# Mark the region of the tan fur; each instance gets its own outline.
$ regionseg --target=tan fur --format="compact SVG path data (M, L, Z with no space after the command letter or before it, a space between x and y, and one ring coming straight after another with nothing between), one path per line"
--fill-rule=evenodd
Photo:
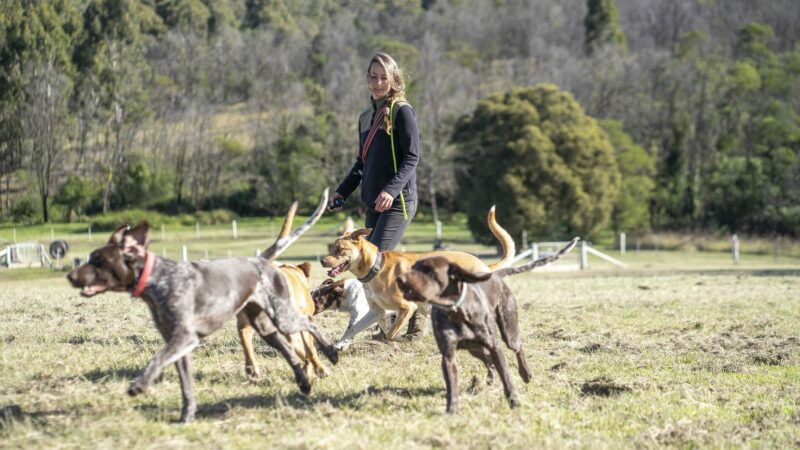
M310 316L314 314L314 302L310 295L310 275L311 265L307 261L300 265L282 264L278 267L281 273L285 276L289 286L292 301L301 314ZM304 370L310 380L315 373L318 377L327 377L330 372L318 356L314 339L308 331L288 336L289 341L298 356L304 363ZM245 370L248 377L255 382L259 377L259 371L256 364L252 340L254 333L252 326L243 313L238 313L237 318L237 326L240 339L245 355Z
M423 257L435 255L443 256L467 270L475 272L488 272L510 266L515 254L515 244L506 231L496 223L494 207L492 207L487 218L490 229L500 242L504 251L503 259L488 266L476 257L467 253L454 251L441 251L420 253L388 251L382 253L384 259L381 271L371 280L364 284L368 301L384 310L392 310L397 312L397 318L390 329L386 330L384 322L379 323L389 340L404 341L399 334L418 307L416 303L406 300L396 282L397 276L409 271L415 262ZM340 237L329 247L330 254L322 260L322 266L330 268L336 267L347 261L351 262L348 270L359 278L365 277L375 262L378 251L377 247L365 239L371 230L361 229Z

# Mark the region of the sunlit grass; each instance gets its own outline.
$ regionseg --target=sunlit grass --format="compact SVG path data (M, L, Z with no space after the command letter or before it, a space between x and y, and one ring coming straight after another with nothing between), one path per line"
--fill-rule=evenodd
M510 447L714 447L747 446L785 448L795 446L800 426L800 335L800 263L797 259L748 254L736 265L727 252L648 251L620 256L631 268L621 270L590 256L589 270L581 272L546 270L508 280L520 303L520 325L534 379L525 386L514 371L514 381L522 389L523 407L510 411L499 386L484 387L482 366L465 353L458 356L463 410L454 418L444 414L445 394L437 350L430 334L421 343L401 346L378 345L361 335L328 379L317 380L310 398L299 395L287 364L265 345L257 343L263 380L257 385L248 384L243 374L243 360L233 322L207 339L194 353L199 408L197 421L190 426L176 427L181 401L175 370L168 367L163 380L146 395L129 399L124 390L162 345L145 305L122 294L108 294L89 299L80 298L59 272L29 269L0 272L0 404L7 418L0 420L0 439L6 447L242 447L247 446L341 448ZM270 224L245 222L239 241L230 239L226 227L203 229L198 241L192 229L178 230L161 242L156 231L153 245L175 253L181 242L207 245L217 253L250 254L254 246L269 244ZM331 221L318 225L298 242L293 254L302 258L324 250L338 224ZM405 246L427 250L432 226L422 224L408 233ZM347 317L327 313L317 318L328 336L339 337ZM446 231L458 247L490 253L494 250L470 244L467 231L455 228ZM319 283L325 274L315 263L313 281ZM564 265L578 264L575 253Z

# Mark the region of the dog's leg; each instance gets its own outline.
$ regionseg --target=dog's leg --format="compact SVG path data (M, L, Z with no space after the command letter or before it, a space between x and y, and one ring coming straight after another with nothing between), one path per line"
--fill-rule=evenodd
M407 306L407 309L398 308L397 317L387 333L387 340L392 341L406 342L407 339L398 337L399 333L405 328L409 320L416 310L417 308L416 304L409 302L405 302Z
M310 316L301 315L290 301L280 296L273 295L269 295L269 303L262 306L264 310L280 332L287 336L304 331L307 331L311 333L327 358L335 365L338 361L338 351L319 330L313 321Z
M310 333L305 332L301 335L305 346L305 350L308 360L311 364L316 375L321 378L327 377L330 373L329 369L323 364L318 355L313 337Z
M289 343L297 356L302 363L302 367L306 377L310 380L312 379L314 374L309 357L306 345L303 336L306 332L302 332L288 336Z
M267 314L260 308L257 305L253 304L245 308L249 321L266 343L278 351L282 355L292 368L295 376L296 382L302 393L309 394L311 387L310 383L303 370L301 362L295 353L293 348L283 335L281 335L275 325Z
M459 393L457 368L455 355L456 351L456 341L448 342L446 348L442 349L442 358L441 363L446 385L447 403L446 412L449 414L457 414L459 407Z
M294 372L296 383L301 392L307 395L311 392L311 384L303 368L300 360L297 356L292 346L277 332L261 336L267 344L276 349L286 360L292 368Z
M371 305L369 309L360 317L349 325L339 342L352 340L356 335L370 326L379 321L379 319L383 317L384 311L378 307Z
M255 384L261 375L255 362L254 347L253 349L252 338L255 332L245 314L242 310L237 316L237 327L240 340L244 352L245 360L245 370L247 378Z
M489 348L494 363L504 387L505 394L512 409L520 405L519 396L515 386L510 376L507 361L505 357L503 349L500 343L496 339L492 339L493 346Z
M179 359L175 364L178 371L181 388L183 403L181 418L181 422L188 423L194 420L195 414L197 408L194 396L194 384L191 361L191 354L187 355Z
M493 364L491 356L486 350L481 348L479 349L470 348L468 350L471 355L483 362L484 365L487 371L486 380L486 384L490 385L494 383L494 375Z
M184 329L173 332L172 336L165 348L155 355L145 369L142 375L135 379L127 391L129 395L134 396L144 392L162 372L165 367L177 361L190 353L199 343L199 339L194 332Z
M518 370L521 377L525 383L529 383L532 377L522 346L522 342L520 336L518 322L518 311L516 301L513 295L508 291L501 302L496 321L503 340L510 349L515 352L518 364Z

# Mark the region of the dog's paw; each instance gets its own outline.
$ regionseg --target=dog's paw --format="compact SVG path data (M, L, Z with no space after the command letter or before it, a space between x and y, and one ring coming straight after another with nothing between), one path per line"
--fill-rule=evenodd
M353 342L351 339L345 339L347 340L342 340L335 343L333 347L339 352L346 352L351 346Z
M253 366L246 366L245 368L246 376L251 383L257 383L260 377L260 373L257 367Z
M146 388L140 379L136 379L130 386L127 391L128 395L133 397L138 395L144 392Z

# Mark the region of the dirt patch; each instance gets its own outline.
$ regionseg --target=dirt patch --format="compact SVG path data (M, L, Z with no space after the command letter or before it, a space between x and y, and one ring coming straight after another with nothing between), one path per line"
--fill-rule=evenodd
M8 335L10 336L6 336L4 340L5 340L6 343L11 343L15 341L16 340L16 336L14 335Z
M604 377L600 377L586 382L579 388L583 396L596 396L609 397L632 391L630 387L616 383Z
M562 370L567 367L568 364L565 362L560 362L550 367L549 371L558 371Z
M591 354L603 352L607 352L611 351L611 349L598 343L590 343L578 349L581 353Z

